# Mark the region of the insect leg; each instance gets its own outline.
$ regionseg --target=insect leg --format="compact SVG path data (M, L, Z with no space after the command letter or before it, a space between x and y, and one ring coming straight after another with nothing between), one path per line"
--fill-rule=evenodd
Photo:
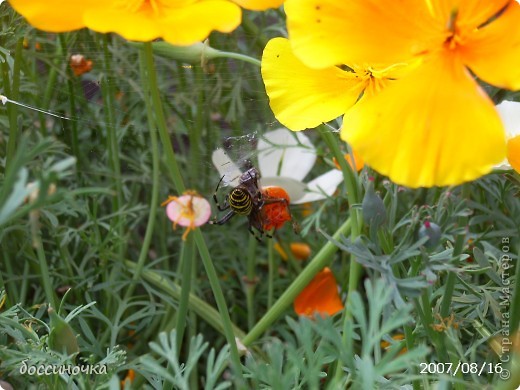
M235 214L233 211L231 211L225 215L219 220L214 219L216 220L209 221L210 224L222 225L228 222Z

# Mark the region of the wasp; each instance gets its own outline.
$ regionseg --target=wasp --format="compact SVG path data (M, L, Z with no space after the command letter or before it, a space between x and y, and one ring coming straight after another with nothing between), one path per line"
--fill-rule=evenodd
M222 204L218 201L217 193L224 176L222 176L213 195L214 201L219 211L224 211L229 210L222 218L213 220L209 223L213 224L222 225L226 223L235 215L242 215L248 217L248 229L250 233L254 235L256 239L260 241L259 237L255 233L253 228L259 232L260 236L264 235L264 226L271 225L268 220L269 216L264 213L264 206L272 204L281 204L288 210L289 205L288 199L268 196L262 189L259 184L260 174L257 168L253 167L241 174L238 185L231 190ZM290 219L290 212L288 214Z

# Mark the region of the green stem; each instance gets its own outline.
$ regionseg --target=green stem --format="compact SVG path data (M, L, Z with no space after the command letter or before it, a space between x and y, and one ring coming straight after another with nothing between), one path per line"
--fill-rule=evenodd
M329 240L314 257L283 294L278 299L263 317L259 321L253 329L252 328L242 341L245 346L249 346L255 341L267 330L269 326L281 316L293 302L300 292L308 285L315 275L331 262L332 255L339 249ZM351 222L350 217L333 235L334 240L339 240L341 236L348 234L351 228Z
M273 244L273 240L269 240L268 245L268 291L267 308L269 309L272 307L274 298L274 291L275 273L277 269L275 260Z
M252 13L247 13L243 15L242 22L242 27L248 36L255 38L255 43L260 50L263 50L268 42L269 38L264 35L260 32L260 29L255 22L253 22L248 16Z
M148 86L150 90L153 105L155 112L155 118L160 138L166 157L166 161L169 173L173 182L175 189L178 194L185 192L185 187L175 155L167 128L161 99L157 83L157 77L154 62L152 44L149 42L144 44L143 49L146 62L146 68L148 76Z
M140 61L140 69L141 81L144 91L144 98L146 107L149 130L150 134L152 158L152 187L150 209L150 213L148 217L147 225L143 242L138 259L137 268L133 275L132 283L128 288L125 294L125 299L129 298L133 292L137 281L141 278L141 274L147 257L155 225L156 217L156 212L158 205L160 168L159 147L157 137L153 113L153 105L150 98L150 87L147 82L146 67L146 60L144 55L141 50L139 57Z
M73 153L76 158L77 170L81 172L82 160L78 140L78 122L75 120L71 120L70 123L71 128L70 139L71 147ZM67 70L67 83L69 98L68 96L69 103L70 117L73 118L76 116L76 97L75 84L73 81L74 76L72 70L68 65ZM65 36L60 33L58 37L62 48L62 52L67 53L67 50ZM81 175L78 175L78 179L81 179Z
M440 308L440 315L444 318L449 316L450 310L455 284L457 278L454 272L449 271L447 278L443 295ZM464 232L456 236L452 257L458 259L460 255L463 251L466 235ZM471 188L468 184L464 184L462 188L462 192L461 196L466 199L469 198L470 194ZM462 227L466 226L469 217L459 217L457 221L458 225Z
M40 273L42 283L47 301L53 308L57 309L57 302L52 285L52 282L50 278L49 269L44 250L40 231L35 238L35 243L37 255L39 263Z
M124 258L124 217L120 213L123 202L123 194L119 153L114 105L114 94L112 83L111 55L109 49L109 36L105 34L103 37L103 45L105 76L102 83L102 92L105 109L105 116L107 135L107 145L109 160L113 176L112 180L115 186L116 192L116 196L113 200L113 209L118 214L114 221L115 226L118 232L117 252L121 263ZM110 278L113 279L115 273L119 270L115 266Z
M243 381L241 364L234 333L233 332L232 324L228 309L220 284L219 280L208 250L205 243L200 229L196 229L193 234L195 238L204 267L213 292L222 321L225 336L230 347L231 361L234 370L237 376L237 380L239 387L243 387Z
M350 218L352 222L351 237L352 242L361 234L361 222L359 212L354 206L360 203L361 193L360 187L358 181L357 173L350 167L343 155L338 145L337 138L330 130L324 126L320 126L319 131L320 135L332 152L342 171L347 192L347 196L349 203L349 210ZM361 264L355 261L355 258L351 253L350 258L350 263L348 293L349 294L357 290L362 270ZM345 330L352 319L351 305L347 303L343 315L343 327ZM333 382L339 383L343 371L338 360L335 369L335 373ZM347 333L343 333L343 345L348 345L349 342Z
M55 59L50 67L49 71L47 84L44 92L42 104L42 109L46 111L49 107L52 96L55 91L55 87L58 74L58 68L62 62L63 54L61 45L56 45L56 50L54 56Z
M200 229L196 229L193 233L198 250L203 262L217 305L222 321L225 336L230 347L231 361L236 375L236 379L238 387L244 387L240 360L231 321L228 310L221 287L219 283L218 277ZM162 144L165 150L168 168L177 193L181 193L185 192L185 186L175 156L167 130L165 118L159 91L157 84L157 79L154 62L152 45L149 42L144 44L144 53L148 75L149 85L155 110L156 120Z
M192 293L189 293L189 309L195 313L217 331L224 334L224 325L219 312L203 300L199 298ZM180 302L182 291L181 286L157 272L145 268L142 273L142 278L156 287L167 293L176 300ZM130 273L134 273L137 266L136 263L125 259L125 270ZM232 323L231 326L234 336L241 338L245 336L245 332Z
M231 52L221 51L219 51L218 54L214 55L214 58L226 58L235 59L252 64L259 67L261 66L261 61L257 59L243 54Z
M5 166L7 167L14 156L18 139L18 128L17 117L18 107L14 104L9 104L7 110L8 110L9 126L9 137L7 147L6 159ZM20 71L22 58L23 38L19 38L16 45L11 88L5 92L10 94L9 98L15 101L18 101L20 94L19 88L20 82ZM8 81L8 72L6 72L7 80L4 76L4 85L7 85ZM8 64L6 60L3 65L8 69Z
M251 236L249 240L249 244L247 262L246 278L244 281L246 296L247 313L248 323L248 330L252 329L255 323L255 318L254 295L256 287L256 260L255 253L257 240Z
M177 313L176 324L177 348L177 355L180 355L181 347L184 334L189 303L189 298L191 290L192 272L193 265L195 264L194 251L194 242L192 236L188 235L187 239L183 246L181 253L182 263L182 283L180 300Z
M430 292L426 288L421 295L422 306L418 304L417 310L422 321L424 329L429 336L436 350L438 356L441 361L445 362L449 362L449 356L447 350L444 345L442 335L433 329L434 321L431 308L432 306L430 302Z
M351 239L353 241L360 235L361 229L361 222L359 212L354 206L360 203L361 193L358 183L357 175L349 165L343 155L338 145L336 136L329 129L321 125L318 129L321 136L331 150L342 171L347 192L347 196L349 203L350 218L352 222ZM360 264L355 261L353 256L351 256L350 265L350 271L348 292L356 291L358 285L362 268ZM348 305L345 310L350 311Z

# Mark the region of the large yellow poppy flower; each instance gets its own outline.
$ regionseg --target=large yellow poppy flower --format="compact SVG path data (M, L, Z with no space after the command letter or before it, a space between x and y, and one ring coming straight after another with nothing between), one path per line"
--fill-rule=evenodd
M287 0L285 6L290 42L290 55L314 77L325 71L329 78L313 79L315 91L310 87L306 91L303 105L292 87L287 94L280 85L280 69L273 70L271 55L262 72L273 110L282 123L293 130L316 126L320 121L328 120L345 113L341 135L368 164L397 183L411 187L453 185L472 180L490 171L506 154L505 131L493 103L475 81L472 72L485 81L501 88L520 89L520 4L511 0L408 0L392 3L375 0ZM413 63L414 67L398 77L386 76L387 83L375 93L366 94L367 83L362 85L363 97L349 110L360 94L352 99L353 86L342 79L351 79L356 73L333 78L330 73L360 68L368 70L378 65L402 64ZM317 110L328 114L314 117ZM291 122L290 116L297 118L300 122ZM275 55L287 56L286 50ZM332 86L338 90L331 96ZM300 85L309 86L305 79Z
M247 9L260 10L280 6L284 0L125 0L84 0L80 1L50 0L41 2L29 0L9 0L15 10L27 18L28 22L37 28L51 32L61 32L74 30L86 27L102 33L112 32L117 33L129 40L148 41L161 37L175 45L190 45L206 38L214 30L226 33L233 31L241 22L241 6Z

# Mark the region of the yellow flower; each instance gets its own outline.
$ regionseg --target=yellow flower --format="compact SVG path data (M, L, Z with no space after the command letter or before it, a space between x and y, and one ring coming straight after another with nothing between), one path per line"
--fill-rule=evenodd
M413 187L441 185L453 185L472 180L490 171L505 155L505 131L493 103L475 81L471 71L484 81L502 88L520 89L520 30L516 27L520 21L520 5L514 0L405 0L392 5L376 0L286 0L285 8L293 58L314 72L340 72L343 64L352 69L392 69L391 64L415 64L391 83L389 73L383 87L363 98L349 111L352 100L344 90L352 89L351 74L329 79L336 91L334 96L330 87L327 95L320 89L313 103L314 88L309 86L305 106L327 107L329 116L307 121L305 116L311 117L312 111L303 112L295 108L292 114L302 120L297 126L285 125L294 130L315 126L319 122L345 113L341 135L368 164L397 183ZM275 76L263 68L263 74L267 91ZM285 91L277 91L278 95L269 94L273 106ZM340 82L341 77L349 80Z
M291 130L301 130L314 127L338 117L356 103L361 93L375 94L393 79L402 74L406 64L383 68L355 66L350 64L348 71L336 66L330 66L320 69L311 68L304 63L293 53L290 40L283 38L274 38L268 42L263 53L261 71L271 107L278 121Z
M51 32L61 32L74 30L86 27L102 33L115 32L127 39L138 41L149 41L161 37L165 40L175 45L190 45L198 41L203 40L214 30L226 33L233 31L241 22L241 6L247 9L259 10L280 6L283 0L128 0L84 0L80 2L60 0L50 0L43 2L28 0L11 0L10 3L16 11L23 15L34 27Z

